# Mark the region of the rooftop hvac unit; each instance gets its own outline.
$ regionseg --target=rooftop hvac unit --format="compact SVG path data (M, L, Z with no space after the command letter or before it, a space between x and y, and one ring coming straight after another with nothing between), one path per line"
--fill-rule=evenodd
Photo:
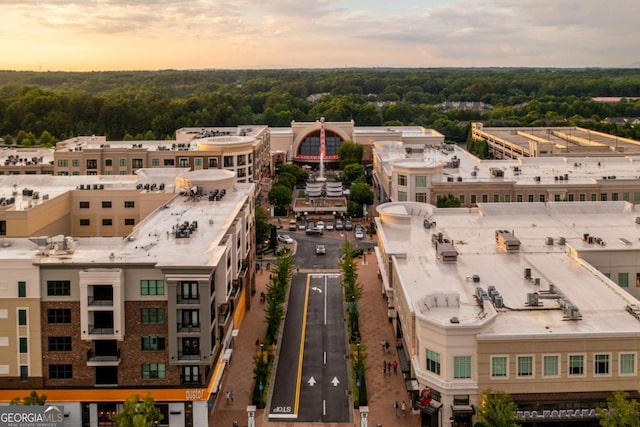
M536 291L536 293L527 293L527 305L530 306L538 306L539 304L539 295Z
M488 293L489 297L493 299L495 294L497 294L498 293L495 287L496 286L491 285L489 286L488 287Z
M532 276L531 275L531 268L525 268L524 271L524 278L530 280Z
M473 275L472 278L473 283L479 283L480 281L480 276L476 274L477 275Z
M496 308L503 308L504 306L503 297L499 294L495 296L494 300L494 304Z
M545 236L545 244L548 246L553 246L553 239L554 241L553 237L551 237L547 236L546 238Z
M563 246L566 244L566 238L561 236L559 238L558 236L557 243L558 245Z
M482 300L483 296L485 293L484 289L481 287L476 287L476 291L475 293L476 297L480 300Z

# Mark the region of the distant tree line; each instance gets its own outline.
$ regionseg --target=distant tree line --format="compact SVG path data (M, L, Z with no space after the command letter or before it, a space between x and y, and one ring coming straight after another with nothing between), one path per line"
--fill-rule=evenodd
M640 97L640 69L346 69L342 70L224 70L132 72L24 72L0 71L0 134L9 143L50 145L59 140L79 135L106 135L109 140L173 139L175 130L182 127L233 126L244 124L263 124L271 126L289 126L292 121L314 121L323 116L329 121L354 121L360 126L420 125L440 131L451 142L463 142L467 139L470 121L483 121L489 126L579 125L633 138L640 138L640 128L631 124L619 125L601 122L606 117L640 117L640 101L627 99L615 105L593 101L591 97L604 96ZM436 105L446 101L460 102L475 101L489 104L494 108L486 110L442 109Z

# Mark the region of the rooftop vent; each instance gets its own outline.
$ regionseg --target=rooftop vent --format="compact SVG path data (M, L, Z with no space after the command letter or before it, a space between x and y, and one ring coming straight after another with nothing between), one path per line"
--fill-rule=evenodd
M521 243L519 239L515 237L513 231L503 230L495 230L495 236L496 242L499 246L501 248L508 252L518 252L520 248Z

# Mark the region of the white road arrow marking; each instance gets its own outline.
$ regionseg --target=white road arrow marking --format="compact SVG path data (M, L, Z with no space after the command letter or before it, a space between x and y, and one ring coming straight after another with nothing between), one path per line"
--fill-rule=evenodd
M340 382L337 378L338 377L334 377L331 382L334 387L337 387Z
M318 291L316 292L322 293L322 290L320 288L313 286L315 287L310 288L314 291Z
M315 380L313 376L308 380L308 384L311 386L314 386L315 385L317 381Z

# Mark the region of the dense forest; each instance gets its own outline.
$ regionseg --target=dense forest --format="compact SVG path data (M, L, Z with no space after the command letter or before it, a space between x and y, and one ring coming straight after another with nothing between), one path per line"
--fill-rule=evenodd
M177 128L195 126L234 126L248 124L264 124L275 127L290 126L291 121L313 121L323 117L330 121L354 120L358 126L397 125L420 125L441 131L449 141L461 142L467 140L470 121L483 121L488 126L578 125L640 139L640 125L604 123L606 117L640 117L640 100L626 98L640 97L640 69L301 69L297 70L217 70L126 72L24 72L0 71L0 133L7 143L48 145L58 140L78 135L106 135L109 140L132 139L172 139ZM485 109L446 108L441 102L485 102ZM613 105L592 100L602 96L626 97L620 103Z

